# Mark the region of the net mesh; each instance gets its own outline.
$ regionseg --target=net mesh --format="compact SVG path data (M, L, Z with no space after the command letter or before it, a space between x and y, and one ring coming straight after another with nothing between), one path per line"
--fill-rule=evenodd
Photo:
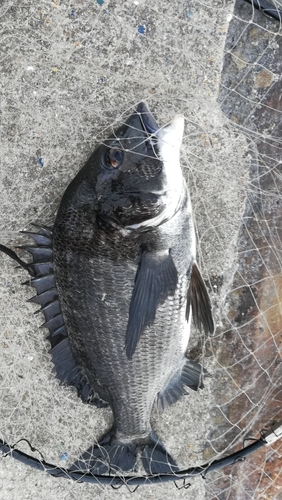
M1 243L14 247L27 241L19 232L34 222L52 226L63 191L98 143L105 139L117 125L125 120L140 100L146 99L159 124L166 125L178 111L186 116L181 161L191 195L198 242L198 262L210 291L217 330L211 339L193 330L189 350L190 356L202 363L213 377L206 380L204 390L189 395L161 414L153 411L152 426L180 467L186 468L212 462L259 438L261 431L282 420L281 403L281 229L282 225L281 190L281 64L282 59L281 22L267 17L243 1L185 2L109 1L49 2L7 1L1 5L1 158L0 184L1 194ZM112 420L111 411L82 404L74 389L60 386L54 375L45 330L38 327L44 322L41 313L34 316L35 305L24 302L35 293L19 284L28 278L23 270L15 269L11 260L1 255L0 287L1 301L0 356L0 438L28 454L60 467L68 467L110 427ZM192 479L189 489L176 490L173 484L148 485L135 491L135 496L160 498L227 499L280 499L282 494L281 441L277 441L235 465ZM0 498L47 498L108 497L113 493L106 487L57 480L2 456L0 460ZM126 498L134 491L125 487L112 494ZM281 2L275 1L274 5L282 10Z

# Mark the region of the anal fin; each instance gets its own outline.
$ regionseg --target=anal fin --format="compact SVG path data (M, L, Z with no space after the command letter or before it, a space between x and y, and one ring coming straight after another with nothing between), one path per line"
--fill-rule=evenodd
M181 370L175 373L169 380L166 386L158 393L156 403L159 411L163 411L167 407L178 401L183 396L187 394L184 385L196 391L204 387L204 378L210 376L206 369L202 367L202 365L190 359L185 358L185 362Z
M187 358L182 370L181 375L181 383L186 386L196 391L200 388L200 389L204 389L204 377L211 377L207 370L199 363Z

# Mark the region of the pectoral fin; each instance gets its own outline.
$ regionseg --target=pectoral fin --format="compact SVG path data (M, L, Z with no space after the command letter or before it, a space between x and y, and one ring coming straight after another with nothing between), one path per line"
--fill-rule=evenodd
M177 272L171 255L169 251L161 252L150 252L143 250L141 258L141 262L137 272L129 312L129 317L126 335L126 353L128 358L131 359L135 351L138 342L145 328L153 323L158 305L164 302L168 296L174 294L177 284Z
M194 323L196 327L201 331L202 326L203 327L205 334L212 333L214 332L214 323L212 314L211 305L210 299L204 282L198 267L195 262L192 267L191 279L190 284L188 291L187 301L186 316L188 322L190 311L191 306L192 308L192 314Z

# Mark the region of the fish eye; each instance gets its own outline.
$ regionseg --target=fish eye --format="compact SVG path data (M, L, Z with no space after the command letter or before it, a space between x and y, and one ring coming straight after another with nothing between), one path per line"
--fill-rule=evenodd
M124 154L123 150L116 148L112 148L108 150L106 154L106 166L114 168L119 168L122 163L124 158Z
M157 145L158 141L157 137L155 135L151 135L145 142L146 146L148 149L152 149Z

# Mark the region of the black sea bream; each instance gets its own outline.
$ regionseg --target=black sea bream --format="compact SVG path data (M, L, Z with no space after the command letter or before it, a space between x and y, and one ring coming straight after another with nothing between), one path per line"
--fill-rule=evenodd
M185 385L195 390L203 386L204 369L185 355L188 344L191 314L198 329L202 326L206 333L214 330L209 297L195 260L195 236L189 194L181 170L179 158L184 125L184 116L176 116L168 126L160 128L145 103L140 103L136 111L113 135L97 148L65 191L53 229L42 228L36 233L28 233L37 245L26 249L33 255L33 262L26 264L5 246L0 248L27 269L32 277L31 283L36 289L38 295L31 300L41 305L50 332L51 352L58 378L62 382L75 386L84 401L102 406L109 403L113 413L113 427L73 465L73 469L91 470L94 474L134 470L139 451L146 473L164 473L177 470L177 466L151 428L150 417L154 403L161 410L175 402L186 392Z

